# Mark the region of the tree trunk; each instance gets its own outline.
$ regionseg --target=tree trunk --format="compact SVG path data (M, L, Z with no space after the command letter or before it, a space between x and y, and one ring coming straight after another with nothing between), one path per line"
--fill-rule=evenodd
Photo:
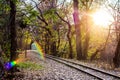
M120 63L120 32L119 34L119 40L116 48L115 55L113 59L114 66L117 68L119 67Z
M23 29L20 36L19 45L20 49L23 50L23 35L24 37L23 33Z
M69 26L67 36L69 43L69 58L72 59L73 57L73 51L71 38L70 35L71 37L71 25L69 23L68 28Z
M57 51L59 51L60 43L61 43L60 34L60 29L58 27L57 33L58 31L58 36L57 47Z
M50 53L49 50L50 52L49 48L50 50L49 46L50 48L50 44L49 40L50 42L49 38L50 39L48 34L46 32L45 37L45 53L48 54Z
M43 35L45 36L45 44L44 49L46 54L47 53L48 55L47 44L47 34ZM49 46L49 45L48 44L48 46Z
M9 24L10 28L10 34L11 42L10 55L10 61L16 60L17 56L16 49L17 51L17 47L16 34L16 28L15 23L16 9L16 5L14 1L12 0L10 0L10 9L11 7L10 14L10 20L9 18L10 22L10 26Z
M10 8L11 8L10 12L10 16L9 20L10 24L9 23L10 31L10 45L11 43L10 50L10 61L15 61L16 60L18 55L16 51L17 49L17 43L16 39L17 41L16 36L16 28L15 23L16 9L16 5L14 1L12 0L10 0ZM10 69L12 75L17 69L17 67L15 66Z
M88 22L89 16L87 14L85 17L86 22L85 25L85 34L86 32L85 38L83 51L83 56L84 60L87 59L87 56L89 44L90 37L90 33L89 28L90 30ZM88 4L86 4L86 14L88 10Z
M85 38L83 52L83 56L84 60L87 59L88 53L87 55L89 46L90 34L90 29L89 18L91 18L87 15L85 15L85 22L86 20L85 25L85 34L86 32ZM85 4L86 10L86 14L89 14L88 11L89 13L89 8L91 8L87 6L91 6L92 2L90 0L91 4L89 4L89 0L87 1L88 0L84 1L87 3Z
M66 23L67 23L68 27L67 38L68 38L69 46L69 55L68 55L71 60L73 57L73 51L71 38L71 26L69 22L69 21L64 20L57 12L55 12L60 19ZM67 18L68 18L68 17L67 16ZM60 40L60 39L59 38L59 40Z
M56 48L56 42L54 40L51 45L51 53L53 56L57 56L57 51L56 50L57 46Z
M28 38L29 38L27 34L27 37L25 38L27 40L25 41L25 58L27 58L27 49L28 49ZM26 38L27 38L27 39Z
M77 59L80 60L83 58L82 53L81 39L81 30L80 25L79 14L78 10L79 12L78 7L78 3L79 5L78 0L73 0L74 2L73 7L74 5L74 14L73 14L75 26L76 40L76 47L77 55Z
M115 16L116 20L115 18L115 22L117 22L115 25L116 31L116 35L118 43L116 48L115 55L113 59L114 66L116 67L116 68L120 66L120 29L119 20L120 20L119 13L120 9L119 5L120 7L119 1L120 3L120 0L118 0L118 4L116 4L117 12L117 16Z
M83 52L83 56L84 60L87 59L87 55L89 46L90 35L89 31L87 32L88 29L86 29L86 34L85 39ZM87 28L87 27L86 26L86 28Z

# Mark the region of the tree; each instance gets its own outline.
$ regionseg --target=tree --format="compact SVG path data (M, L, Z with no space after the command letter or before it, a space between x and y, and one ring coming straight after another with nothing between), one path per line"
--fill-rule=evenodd
M113 20L114 20L112 24L112 28L109 30L116 32L112 34L114 35L112 36L115 36L114 41L115 39L114 44L117 46L114 46L115 50L114 52L114 56L111 58L113 62L114 66L115 68L116 66L116 68L120 66L120 62L119 64L120 60L119 57L120 59L120 21L119 23L120 17L119 18L120 10L120 0L112 1L112 3L109 2L109 0L105 1L110 4L105 4L106 7L113 18Z
M114 10L112 11L115 11L116 15L114 16L115 24L116 38L117 44L115 52L115 55L113 59L113 61L114 65L117 69L120 65L119 61L120 63L120 24L119 19L120 21L119 13L120 15L120 1L118 0L115 5L114 7L110 7Z
M16 16L15 18L16 14L16 1L10 0L10 9L11 7L10 14L10 18L9 19L10 23L9 28L10 26L10 36L11 40L10 43L11 41L10 55L10 61L12 61L16 60L17 56L17 51L16 53L17 48L16 35L16 31L15 20Z
M78 61L79 60L83 59L82 51L81 38L81 30L80 23L79 14L79 10L78 6L79 4L78 0L73 0L73 5L74 13L73 14L75 26L76 40L76 45L77 57Z
M117 45L115 52L115 57L114 55L113 62L115 67L118 68L120 64L119 61L120 63L120 35L119 33L119 37Z
M7 57L9 61L10 55L10 30L8 26L9 26L9 14L10 10L9 1L5 0L0 0L0 45L1 45L4 52L6 56L6 59Z
M67 36L69 44L69 58L72 59L73 57L73 51L71 38L71 27L72 27L69 22L69 21L64 20L57 12L55 12L60 19L68 25L68 31Z
M89 46L90 34L90 26L91 26L90 22L90 18L89 14L90 8L93 2L93 0L84 0L86 1L81 0L82 6L86 7L85 8L84 10L85 14L83 16L84 20L83 18L84 22L83 20L83 25L80 26L84 26L81 28L85 30L83 30L85 34L86 35L83 35L85 39L81 39L84 41L83 44L82 48L83 50L82 49L83 53L82 51L83 57L83 59L87 59L88 51Z

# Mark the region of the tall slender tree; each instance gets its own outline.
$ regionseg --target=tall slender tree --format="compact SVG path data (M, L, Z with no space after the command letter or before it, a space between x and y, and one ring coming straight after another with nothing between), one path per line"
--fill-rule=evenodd
M17 47L16 36L16 28L15 23L16 9L16 2L14 0L10 0L10 9L11 7L10 14L10 18L9 19L10 23L9 28L10 26L10 34L11 42L10 55L10 61L12 61L16 59L17 55L16 51Z
M84 0L86 1L81 0L82 5L85 7L85 14L86 12L85 17L85 24L84 29L85 27L85 33L86 33L83 45L83 58L86 59L87 59L87 55L89 46L90 36L90 28L91 24L89 22L89 17L90 19L89 15L88 15L93 2L93 0Z
M71 37L71 27L72 27L69 21L64 20L57 12L55 12L60 19L68 25L68 29L67 36L69 44L69 58L72 59L73 57L73 50ZM67 15L66 14L66 16L67 16Z
M117 40L116 39L117 42L117 46L115 51L115 55L113 59L113 62L115 67L119 67L120 65L119 61L120 63L120 21L119 23L120 17L119 18L120 8L120 0L118 0L116 3L116 4L114 8L113 8L115 12L116 10L116 14L117 13L115 17L114 16L115 21L116 25L115 23L116 34Z
M78 7L79 3L78 0L73 0L73 7L74 11L73 15L75 26L76 40L76 47L77 55L77 59L80 60L83 58L82 53L81 39L81 29L80 25L79 12Z

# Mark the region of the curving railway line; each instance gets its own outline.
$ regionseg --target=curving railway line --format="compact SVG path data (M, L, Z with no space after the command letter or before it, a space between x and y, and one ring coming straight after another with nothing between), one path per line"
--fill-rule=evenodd
M48 58L60 63L75 69L82 72L94 77L100 80L120 80L120 76L118 76L114 74L106 72L105 71L94 68L80 64L77 63L72 61L67 60L57 57L49 55L46 55L46 58Z

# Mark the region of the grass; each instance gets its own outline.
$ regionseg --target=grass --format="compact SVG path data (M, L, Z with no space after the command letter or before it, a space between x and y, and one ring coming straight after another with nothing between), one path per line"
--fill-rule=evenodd
M43 68L40 64L37 64L33 62L28 61L26 62L21 62L18 64L17 65L18 68L25 69L35 70L39 70Z
M25 59L24 54L19 54L19 62L16 66L21 69L25 69L34 70L39 70L43 69L43 66L34 62L30 61L32 59L26 58Z

